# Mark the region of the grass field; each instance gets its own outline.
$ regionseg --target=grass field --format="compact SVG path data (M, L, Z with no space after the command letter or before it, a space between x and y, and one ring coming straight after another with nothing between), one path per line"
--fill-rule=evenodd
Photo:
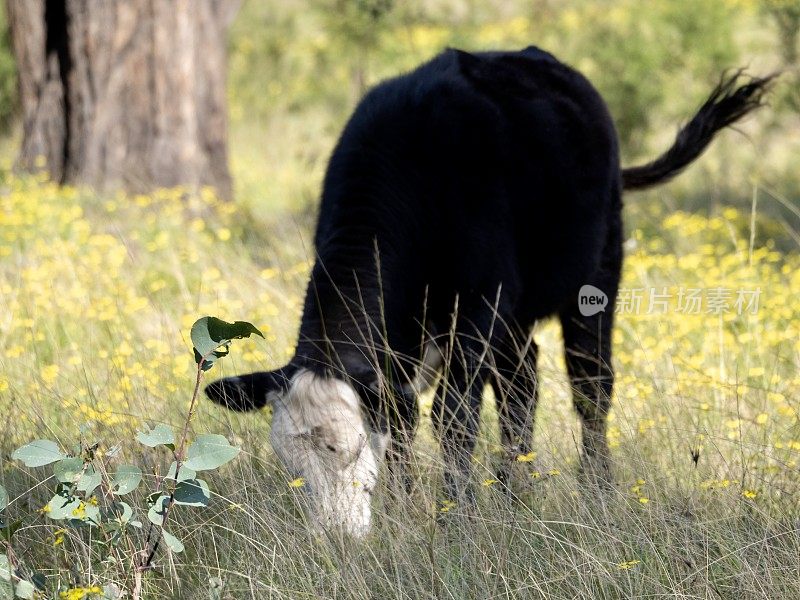
M510 502L493 479L499 449L492 403L487 401L476 467L479 504L473 509L438 504L439 458L425 418L417 443L417 487L410 498L381 493L374 532L364 545L320 536L307 527L293 498L302 495L279 469L267 443L269 414L236 416L202 402L192 431L223 433L245 450L240 457L209 480L214 494L209 508L176 513L177 532L187 546L184 554L159 554L157 570L145 579L145 597L362 598L626 597L643 596L774 598L800 596L800 331L800 310L795 295L800 289L800 259L796 252L778 253L768 237L769 225L731 208L709 218L679 212L642 219L661 232L654 238L641 229L630 230L623 287L623 311L614 337L619 377L610 430L618 484L608 494L589 494L576 483L578 427L564 373L558 328L546 322L534 334L541 350L542 401L536 428L537 455L521 466L529 483L519 502ZM77 557L80 575L70 585L116 582L129 587L126 568L87 551L87 532L67 529L36 512L52 496L52 481L36 486L41 470L25 469L7 459L11 449L37 436L60 440L66 449L79 440L100 442L102 449L121 444L121 454L105 462L125 461L143 465L152 478L171 459L134 443L134 431L157 421L180 426L191 395L194 368L187 334L192 321L205 314L255 322L267 339L239 343L212 375L278 366L291 354L308 267L307 225L300 218L283 221L263 234L243 208L217 202L210 192L190 199L180 190L164 190L145 197L104 197L6 173L0 196L0 290L2 298L0 385L3 432L2 482L12 493L8 514L27 517L15 537L15 551L46 574L70 580L66 556ZM693 288L702 290L698 314L686 303ZM130 503L145 508L145 487Z
M236 459L206 478L213 493L209 507L176 509L169 528L186 546L180 554L160 548L143 580L142 598L377 598L800 598L800 227L797 117L796 64L777 85L770 106L743 125L744 135L727 131L689 173L656 192L626 196L626 259L613 348L618 379L609 429L616 479L610 491L587 489L577 482L580 424L572 409L558 326L547 321L537 327L541 397L535 432L536 453L515 465L523 483L512 501L494 478L501 452L493 399L487 389L475 467L478 504L472 508L441 503L439 451L424 417L415 443L415 490L408 497L384 486L376 497L374 532L362 543L315 532L304 520L302 487L282 471L268 444L270 412L237 416L201 399L189 434L221 433L243 450ZM249 0L232 28L230 73L231 155L236 201L220 203L211 190L166 189L139 196L104 194L50 184L45 176L14 175L6 159L0 169L0 482L11 498L0 518L0 547L7 523L21 522L11 544L0 553L0 600L9 597L2 552L47 578L48 598L94 600L111 583L130 594L135 583L130 553L115 553L95 528L66 527L43 512L57 485L48 468L27 468L10 457L15 448L35 438L56 439L64 450L99 443L95 463L112 472L123 462L141 466L146 480L126 500L147 524L148 498L174 457L166 450L144 448L134 437L145 426L164 422L178 431L185 421L196 377L189 328L202 315L253 322L266 336L237 342L206 378L281 366L292 355L313 248L310 241L320 182L331 147L363 85L410 67L449 44L473 49L540 44L584 70L603 92L620 127L626 164L656 155L710 89L722 68L746 64L755 73L768 73L781 65L764 6L790 6L786 0L688 0L409 2L356 37L339 0ZM0 158L14 156L17 138L0 138ZM421 410L429 417L431 397L426 395Z

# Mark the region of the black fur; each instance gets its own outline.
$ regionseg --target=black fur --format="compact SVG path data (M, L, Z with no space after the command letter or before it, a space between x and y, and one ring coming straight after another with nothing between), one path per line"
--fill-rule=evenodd
M365 96L346 126L330 160L324 184L315 242L317 255L306 296L297 353L280 377L252 374L245 387L213 383L207 390L213 399L241 411L264 405L267 390L284 383L286 374L301 367L354 381L376 428L392 428L396 452L404 455L416 423L416 398L402 387L421 355L424 336L433 337L448 358L432 413L447 463L447 492L457 494L469 470L469 457L475 442L481 393L486 382L493 382L498 400L504 439L511 452L529 452L536 392L535 349L527 340L533 322L555 314L561 319L576 408L584 420L584 457L606 461L605 421L613 382L610 342L614 307L622 260L621 191L655 185L672 177L702 152L716 132L758 106L769 79L756 79L736 88L737 76L724 79L666 154L649 165L621 170L615 128L602 98L583 76L534 46L519 52L466 53L450 49L412 72L380 84ZM600 288L610 297L606 312L585 318L578 310L577 292L584 283Z
M242 412L263 408L268 402L268 393L286 389L295 370L291 365L278 370L267 372L259 372L221 379L206 386L205 393L211 400L231 410Z

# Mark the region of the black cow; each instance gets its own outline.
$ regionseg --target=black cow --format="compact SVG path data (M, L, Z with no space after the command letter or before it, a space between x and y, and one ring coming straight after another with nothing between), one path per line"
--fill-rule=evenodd
M621 169L616 131L603 99L583 76L540 49L533 47L517 52L468 53L449 49L411 72L380 84L366 95L347 124L332 155L325 179L315 240L316 261L311 274L295 357L283 369L223 379L205 389L212 400L240 412L273 403L272 446L289 469L306 477L314 518L322 527L337 525L357 536L367 532L370 519L370 496L387 442L391 442L389 457L402 463L418 419L417 391L440 374L432 413L445 460L445 492L460 498L469 488L470 457L475 444L483 387L490 382L498 403L503 440L511 456L530 452L533 414L536 402L536 347L529 334L534 322L557 314L563 329L567 366L583 428L583 466L603 475L608 468L606 421L612 389L611 330L622 261L622 192L667 182L702 153L716 132L759 106L770 78L740 82L739 73L723 79L666 153L646 166ZM585 317L577 300L580 287L591 284L609 298L604 311Z

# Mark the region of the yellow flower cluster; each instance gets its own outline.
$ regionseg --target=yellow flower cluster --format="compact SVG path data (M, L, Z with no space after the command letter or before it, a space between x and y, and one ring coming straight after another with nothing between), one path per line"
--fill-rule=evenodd
M0 394L14 396L13 410L44 416L55 426L71 431L82 422L110 428L136 427L156 409L165 419L183 409L194 368L186 333L196 317L206 314L253 321L268 338L243 340L220 368L241 371L278 366L292 352L310 262L296 235L264 244L247 241L255 232L239 204L219 202L208 189L195 193L178 188L137 196L99 196L74 188L59 188L39 178L7 176L0 198L0 291L5 309L0 317ZM613 341L617 384L607 433L614 453L643 456L669 470L681 454L696 489L706 481L741 479L742 468L758 470L759 490L739 490L746 499L762 502L771 497L769 480L784 490L796 489L800 450L800 302L800 255L758 235L750 239L750 215L727 208L712 218L684 212L652 217L648 225L630 232L626 245L626 260ZM534 332L540 347L542 411L557 411L565 422L576 423L565 382L559 327L547 322ZM737 290L760 291L737 306ZM558 469L530 474L534 478L557 477ZM699 290L699 302L687 307L689 290ZM519 462L534 462L536 453L517 456ZM0 403L0 414L12 409L9 403ZM430 397L423 399L423 411L430 411ZM638 289L638 305L630 299ZM637 492L641 504L650 499Z
M209 188L193 194L183 188L158 190L151 195L101 197L85 190L55 186L42 177L18 177L8 174L0 198L0 293L4 309L0 319L0 341L4 350L0 362L0 393L15 395L14 411L40 406L53 425L69 425L71 430L83 423L106 426L137 426L141 418L152 414L153 405L166 405L191 378L194 367L186 334L193 320L205 313L255 321L272 344L278 339L272 328L289 332L300 310L299 291L286 294L287 282L299 290L309 268L308 260L298 260L296 251L282 254L282 270L255 261L237 269L236 280L247 284L242 289L224 274L240 257L241 220L234 204L219 201ZM268 360L260 343L249 339L237 348L237 361L257 366ZM260 279L260 272L272 269L272 280ZM285 342L274 362L284 358ZM13 408L7 403L1 403L0 413ZM271 254L262 260L277 259Z
M102 588L98 586L93 586L89 587L76 587L60 592L59 597L62 600L88 600L94 597L102 597L103 593L104 593Z
M608 428L609 446L618 454L645 458L647 463L672 474L700 490L725 487L745 470L767 485L757 491L737 488L744 498L761 502L767 499L788 501L787 489L800 493L800 403L800 302L800 254L788 244L781 248L761 233L768 227L759 225L751 246L750 215L728 207L712 218L680 211L665 216L647 215L644 227L629 232L620 298L626 310L617 310L613 346L617 379ZM541 410L555 412L568 423L575 423L570 410L570 391L564 384L561 334L556 323L548 323L534 333L540 348L540 376L543 399ZM700 301L688 309L684 302L689 290L699 290ZM736 306L737 290L757 290L740 307ZM721 304L708 304L712 290L730 292L720 297ZM651 502L638 484L632 490L640 503ZM633 290L640 294L638 304L630 302ZM549 405L547 396L556 396L559 402Z

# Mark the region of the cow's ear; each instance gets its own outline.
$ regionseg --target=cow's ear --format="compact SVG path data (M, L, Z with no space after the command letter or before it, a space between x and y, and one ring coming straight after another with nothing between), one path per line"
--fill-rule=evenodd
M293 365L288 365L283 368L267 372L259 372L220 379L209 384L205 389L206 395L214 402L234 411L244 412L262 408L268 403L271 394L285 392L296 369Z

